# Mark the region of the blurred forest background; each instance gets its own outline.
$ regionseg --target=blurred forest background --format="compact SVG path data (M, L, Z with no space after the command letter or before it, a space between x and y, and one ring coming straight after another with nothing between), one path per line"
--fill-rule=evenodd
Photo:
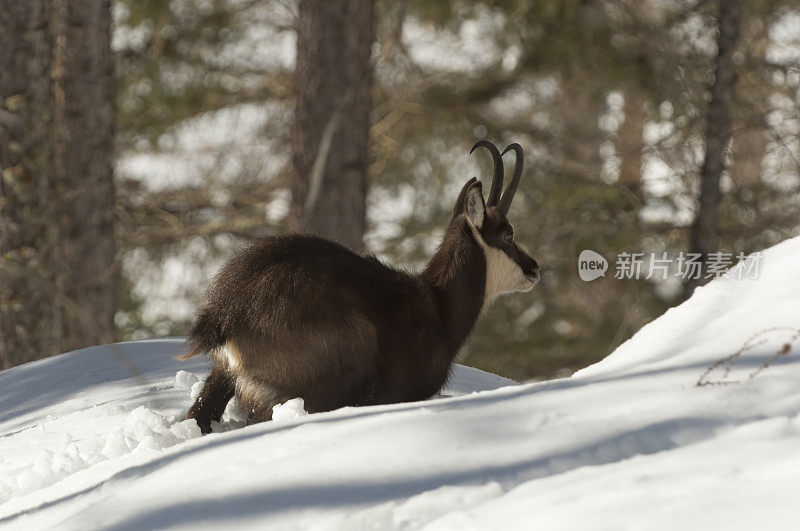
M483 317L464 351L462 362L516 379L561 377L604 357L646 323L683 299L685 289L674 280L579 280L576 267L579 251L590 248L612 259L618 252L757 251L798 233L800 202L800 1L555 0L382 0L291 1L285 0L0 0L0 364L5 367L100 342L185 334L195 304L212 275L232 251L258 236L296 229L323 232L401 267L419 268L434 251L460 187L472 176L491 178L491 161L486 153L466 154L476 140L487 138L502 146L517 141L525 148L527 168L509 216L520 241L546 270L535 292L504 297Z

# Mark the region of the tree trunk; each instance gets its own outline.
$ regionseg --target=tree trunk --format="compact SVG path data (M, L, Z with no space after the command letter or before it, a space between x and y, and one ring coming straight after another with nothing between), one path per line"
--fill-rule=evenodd
M705 140L705 156L701 171L699 207L696 219L691 231L690 252L701 254L705 265L708 254L718 249L718 218L721 199L720 178L725 167L724 150L731 137L731 107L736 77L736 68L733 56L739 34L740 0L719 0L719 22L718 53L716 58L715 75L711 88L711 98L708 111ZM703 283L703 278L689 280L684 286L684 293L686 297L690 296L694 289Z
M113 152L113 57L110 46L110 0L54 0L58 24L53 63L54 92L54 120L58 201L59 236L54 251L57 262L56 287L75 305L62 310L63 350L113 342L116 280L115 270Z
M756 66L751 70L751 74L738 82L736 88L737 100L740 104L737 108L742 110L733 117L733 132L731 176L737 188L741 190L756 185L761 181L763 160L767 153L767 127L763 102L767 100L773 88L769 80L769 73L764 66L768 63L767 57L768 41L765 23L760 16L751 15L743 20L741 26L739 48L743 55Z
M297 32L297 55L294 87L296 100L295 121L292 142L294 168L297 174L294 182L290 222L294 230L312 232L329 237L356 250L362 250L365 226L372 74L371 51L374 38L373 4L371 0L332 0L323 2L300 0Z
M762 163L767 151L766 125L762 120L756 123L743 125L734 136L732 147L733 158L731 172L732 179L739 189L747 188L756 185L761 181Z
M619 148L621 159L621 164L619 176L619 183L628 189L637 211L642 207L644 200L642 182L642 159L645 146L643 132L647 117L644 99L641 92L632 88L624 92L624 121L619 130Z
M110 9L108 0L0 0L0 167L3 175L0 181L0 365L4 368L60 352L113 340L115 300L112 157L112 57L110 47Z
M52 157L49 134L52 121L51 104L52 85L50 74L52 50L52 41L48 26L50 11L49 0L0 0L0 368L7 368L55 351L58 342L56 333L48 323L53 321L56 311L53 298L45 286L52 285L51 265L53 261L48 244L53 238L54 225L49 217L48 205L52 195Z

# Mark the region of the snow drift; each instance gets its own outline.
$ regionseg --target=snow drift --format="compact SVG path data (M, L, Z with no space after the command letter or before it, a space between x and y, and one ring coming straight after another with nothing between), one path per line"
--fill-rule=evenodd
M214 434L201 438L194 422L181 420L208 369L203 359L182 363L171 358L183 344L179 339L134 342L82 350L0 372L0 526L15 528L118 529L244 527L291 529L417 528L436 529L674 529L682 526L694 529L794 529L797 520L792 497L800 483L800 278L794 257L800 256L800 239L792 239L764 252L759 279L720 278L647 326L603 361L566 379L524 385L459 366L443 398L419 403L345 409L323 414L305 415L299 400L282 405L275 421L243 428L243 412L232 402Z

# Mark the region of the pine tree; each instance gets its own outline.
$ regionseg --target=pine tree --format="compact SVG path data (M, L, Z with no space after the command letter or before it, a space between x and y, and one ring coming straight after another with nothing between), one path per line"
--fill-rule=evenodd
M356 250L363 250L363 239L366 223L366 201L371 103L373 23L373 2L369 0L339 0L326 2L300 1L297 28L297 64L294 80L296 105L294 130L292 139L293 161L296 177L293 185L292 214L294 228L324 234Z
M0 361L6 367L55 353L113 341L116 281L114 229L114 186L112 177L113 63L110 42L110 5L108 0L66 0L61 2L4 0L0 5L1 58L0 100L3 104L0 134L0 162L3 170L0 185L0 341Z

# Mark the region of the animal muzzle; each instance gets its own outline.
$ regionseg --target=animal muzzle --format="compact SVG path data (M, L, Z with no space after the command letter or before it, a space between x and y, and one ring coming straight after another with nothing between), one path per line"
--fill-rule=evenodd
M533 283L538 282L541 278L540 268L538 263L524 251L520 250L521 266L526 279Z

